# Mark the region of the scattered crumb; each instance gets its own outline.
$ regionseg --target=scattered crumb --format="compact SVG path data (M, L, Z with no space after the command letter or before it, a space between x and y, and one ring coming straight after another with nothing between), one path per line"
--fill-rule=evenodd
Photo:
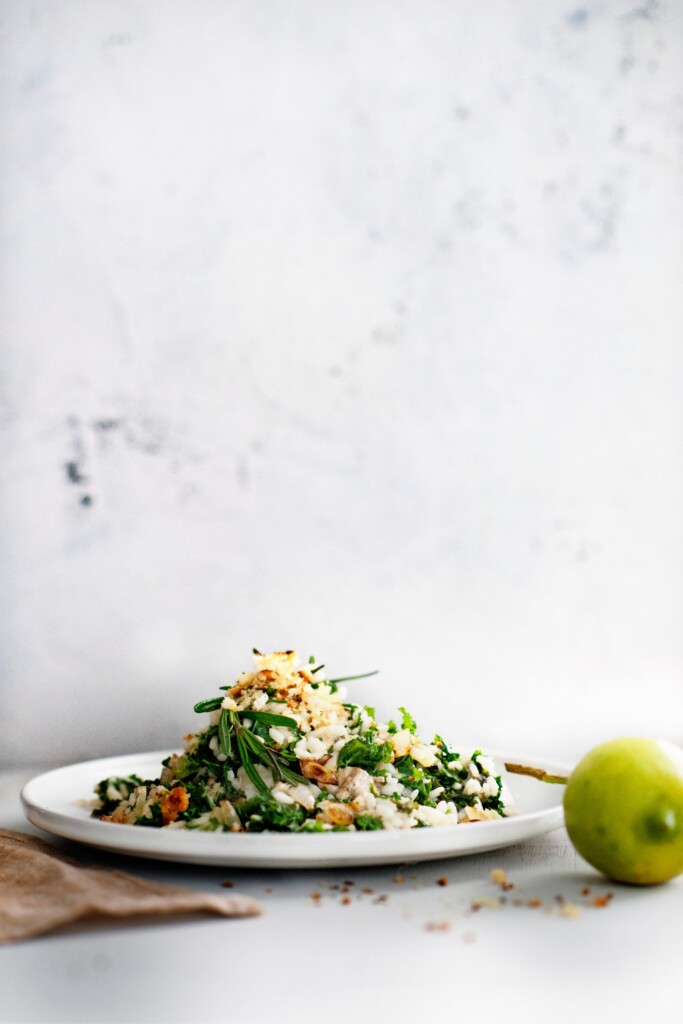
M613 897L613 893L609 892L603 896L595 896L592 902L595 907L604 907L608 906L610 902Z
M590 895L591 891L592 890L588 887L584 887L581 891L581 895L586 896Z
M405 878L402 874L397 874L394 879L395 884L402 884L405 882Z
M499 909L501 905L500 900L496 899L483 898L472 902L471 907L472 912L484 908Z
M345 894L349 892L349 890L348 886L344 885L340 890L342 894Z
M222 887L228 888L232 888L235 884L231 881L224 881L221 883Z
M346 896L344 896L341 901L342 906L343 905L348 905L352 902L351 901L350 897Z
M464 932L462 937L464 942L470 944L474 943L476 940L476 936L475 932L471 931Z
M424 925L426 930L432 932L448 932L451 928L450 922L446 921L435 921L433 922L428 922Z
M344 886L352 886L355 884L353 880L345 880L343 883Z
M563 895L559 894L558 893L555 897L556 902L561 906L566 903L566 899Z
M443 887L447 886L449 884L449 880L447 876L442 876L437 879L437 885Z
M330 887L331 890L339 890L340 886L337 884L332 884Z
M382 894L378 896L373 900L373 904L379 904L384 903L386 902L388 898L386 894Z
M272 887L266 887L264 890L264 892L271 894L273 890Z
M513 901L513 905L516 906L522 906L524 905L524 901L518 898Z
M537 908L542 906L542 900L535 898L527 901L527 907L533 908Z
M501 888L501 890L506 891L514 888L514 884L508 881L505 872L501 869L497 868L492 870L490 873L491 880Z
M318 902L322 899L321 893L316 891L316 892L311 893L311 898L314 902Z
M374 893L374 889L371 887L362 887L361 892L366 894L370 894Z
M561 913L564 917L573 918L580 916L581 912L579 907L567 901L564 901L561 907Z

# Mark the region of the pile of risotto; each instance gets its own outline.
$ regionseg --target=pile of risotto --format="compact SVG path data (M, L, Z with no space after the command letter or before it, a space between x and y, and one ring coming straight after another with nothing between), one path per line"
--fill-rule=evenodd
M157 779L147 781L135 776L105 779L97 785L94 815L103 821L138 826L237 832L285 831L292 832L357 831L451 825L498 819L510 812L510 800L491 759L477 750L467 756L454 751L438 734L430 744L419 739L413 717L401 707L399 721L377 722L374 708L348 702L343 683L363 676L334 680L323 679L322 668L312 657L303 668L295 651L264 654L254 650L255 670L243 673L223 695L197 703L195 712L210 712L209 726L185 737L184 753L168 756Z

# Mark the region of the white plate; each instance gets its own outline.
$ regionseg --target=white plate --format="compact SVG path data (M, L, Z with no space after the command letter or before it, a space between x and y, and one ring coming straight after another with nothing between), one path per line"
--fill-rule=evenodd
M505 819L461 825L406 830L341 833L225 833L145 828L105 823L90 817L90 810L77 802L90 799L95 785L104 777L137 774L143 778L157 778L167 750L93 760L52 770L33 779L23 788L22 799L26 816L34 824L55 835L122 854L187 863L254 868L308 868L410 862L468 855L512 845L550 831L563 824L562 786L545 784L526 777L502 774L514 796L517 813ZM519 754L494 755L497 766L507 762L538 765L553 773L568 774L569 770L562 764Z

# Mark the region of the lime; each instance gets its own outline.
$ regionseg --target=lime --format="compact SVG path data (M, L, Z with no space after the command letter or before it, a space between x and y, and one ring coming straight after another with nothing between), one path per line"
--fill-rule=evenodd
M564 795L565 822L571 840L580 855L602 873L615 880L641 885L662 883L683 872L683 749L667 741L643 738L622 738L605 743L591 750L579 763L568 778Z

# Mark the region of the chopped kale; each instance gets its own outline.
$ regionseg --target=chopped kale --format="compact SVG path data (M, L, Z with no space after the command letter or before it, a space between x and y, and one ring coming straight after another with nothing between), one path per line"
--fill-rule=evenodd
M182 755L175 760L173 768L174 777L178 780L183 780L196 774L200 764L191 755Z
M266 831L298 831L308 815L306 811L300 804L281 804L273 798L259 795L251 798L236 808L241 821L247 831L255 832Z
M101 805L92 811L92 816L98 818L111 815L121 801L127 799L136 787L144 784L150 786L156 784L158 780L143 781L138 775L133 774L125 777L111 777L101 780L95 787L94 792ZM121 795L116 797L110 798L107 793L111 786Z
M230 770L226 762L223 769L222 785L226 796L229 800L239 795L239 791L229 776Z
M368 815L360 815L355 818L355 824L356 828L362 831L383 829L383 824L382 819L379 817Z
M431 791L437 783L438 776L432 775L429 769L424 768L416 762L407 754L395 762L395 766L403 783L412 790L417 790L417 798L419 802L433 807L433 802L428 798Z
M444 739L438 734L436 734L433 743L439 748L440 752L439 756L444 766L444 770L449 771L448 764L451 762L460 760L460 754L450 749Z
M161 827L163 824L162 810L158 802L150 806L150 816L146 817L143 815L138 817L134 823L136 826L155 827Z
M197 783L186 780L183 784L188 795L189 801L188 808L178 816L178 820L184 820L189 822L205 813L213 809L214 805L206 792L205 784L202 782Z
M392 748L390 743L378 744L371 739L367 740L360 737L355 737L347 742L338 753L338 767L353 766L363 768L371 772L381 763L391 761Z
M399 707L399 709L402 713L402 729L408 729L413 735L417 733L417 724L415 720L406 709L405 707Z

